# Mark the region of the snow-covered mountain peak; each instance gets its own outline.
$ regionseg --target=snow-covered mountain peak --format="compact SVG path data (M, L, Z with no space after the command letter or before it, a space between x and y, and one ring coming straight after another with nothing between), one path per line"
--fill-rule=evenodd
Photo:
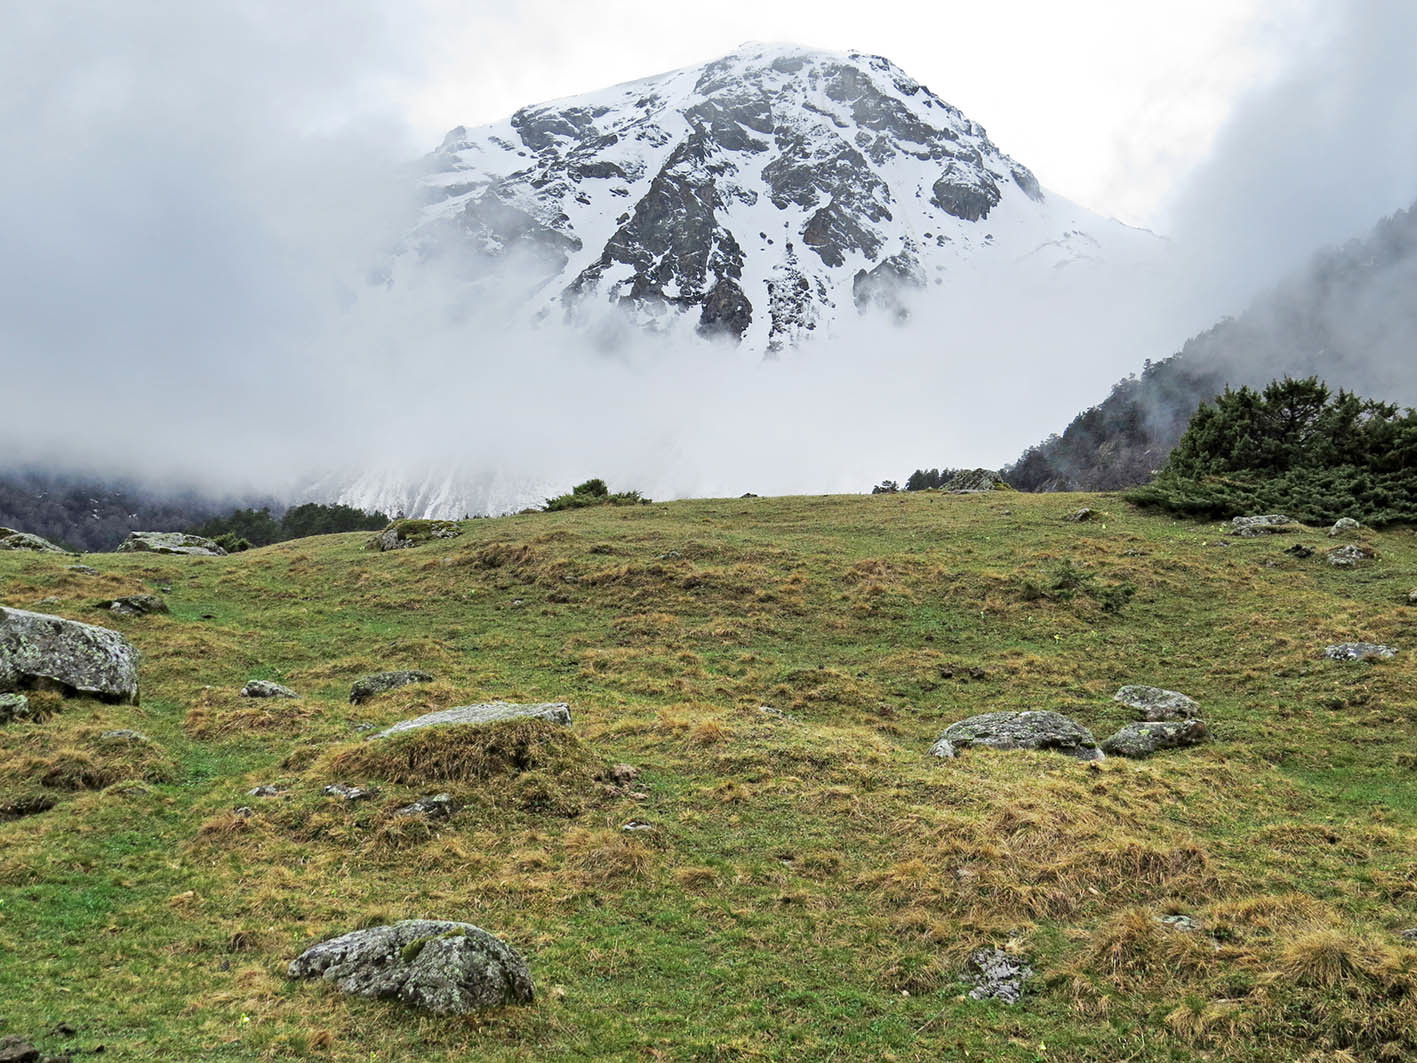
M832 327L846 315L877 310L904 317L908 292L948 282L953 271L986 267L1032 278L1066 266L1154 254L1156 240L1045 192L1030 170L1001 151L979 125L883 57L754 43L715 61L520 110L504 121L476 128L456 127L427 159L425 211L396 270L451 252L466 256L472 284L516 285L530 315L589 320L612 304L655 330L731 337L758 351L776 351Z

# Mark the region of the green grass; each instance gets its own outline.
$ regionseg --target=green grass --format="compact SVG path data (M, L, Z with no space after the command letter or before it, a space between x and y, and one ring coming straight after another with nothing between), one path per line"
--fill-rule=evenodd
M1417 536L1402 528L1366 535L1380 557L1352 573L1282 553L1295 540L1328 547L1318 531L1222 544L1218 527L1140 514L1113 496L920 495L724 500L598 508L465 522L460 537L384 554L366 552L367 532L300 540L224 558L94 555L101 578L66 571L66 556L0 555L0 600L122 629L144 653L140 707L67 700L44 722L0 727L0 796L52 792L52 811L0 824L0 1029L64 1049L47 1031L63 1019L119 1060L805 1059L1171 1060L1386 1059L1417 1051L1417 952L1396 933L1417 923L1417 615ZM284 966L308 943L374 921L414 917L468 920L499 935L526 955L539 991L534 1006L438 1020L284 978ZM924 754L948 723L987 710L1054 707L1105 736L1131 719L1109 696L1129 682L1156 683L1196 696L1217 738L1207 747L1090 767L1047 754L975 753L944 763ZM474 748L433 743L397 763L366 753L358 726L489 699L570 702L576 740L551 767L517 772ZM970 949L993 943L1023 952L1039 974L1019 1007L967 1001L957 976ZM96 618L88 602L170 583L172 616ZM381 668L424 668L438 678L350 706L350 683ZM394 807L446 789L467 807L432 828L392 815ZM1363 639L1408 651L1381 664L1321 662L1327 643ZM81 752L99 789L47 789L42 778ZM1136 587L1130 599L1051 590L1066 561L1090 588ZM235 696L258 676L294 686L301 700L259 702ZM107 749L92 736L114 726L144 731L153 750ZM320 794L334 780L380 787L375 800L348 806ZM642 771L627 787L612 786L604 769L623 761ZM1157 915L1194 915L1200 933L1160 928ZM409 764L441 764L428 784L407 783ZM281 799L246 797L259 782L290 787ZM1080 525L1061 518L1084 503L1103 515ZM652 833L620 832L630 818L654 824Z

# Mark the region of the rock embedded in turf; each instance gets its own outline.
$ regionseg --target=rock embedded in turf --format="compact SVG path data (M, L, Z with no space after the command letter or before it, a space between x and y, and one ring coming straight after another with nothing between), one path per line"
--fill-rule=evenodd
M14 691L39 684L54 684L66 694L93 696L111 702L137 704L139 699L138 680L139 653L119 632L50 615L0 607L0 691Z
M449 793L440 793L431 796L420 798L395 810L396 815L419 816L432 820L449 819L457 810L458 806Z
M1396 656L1399 651L1395 648L1378 644L1360 642L1327 646L1324 652L1324 658L1339 661L1353 661L1371 659L1390 659Z
M1199 706L1195 700L1182 693L1146 685L1128 685L1119 689L1112 699L1142 713L1141 718L1146 721L1183 720L1198 718Z
M156 613L165 614L171 612L167 604L161 597L149 594L137 594L99 602L96 607L106 609L118 615L137 617Z
M151 552L163 554L199 556L227 556L227 551L210 538L178 532L132 531L117 548L115 552Z
M62 548L39 536L0 526L0 550L18 550L49 553L61 553L65 552Z
M565 703L518 704L502 702L492 702L458 707L439 711L396 723L372 737L378 739L426 727L465 725L480 725L516 719L540 718L564 726L571 726L570 706Z
M1192 746L1205 741L1210 735L1204 722L1198 719L1132 722L1102 742L1101 750L1108 755L1132 758L1142 758L1162 750Z
M266 680L251 680L244 685L240 693L241 697L256 698L298 698L299 696L295 691L281 684Z
M350 704L360 704L378 695L400 687L412 684L432 682L435 678L429 673L417 670L399 670L378 672L361 678L353 684L349 697Z
M392 522L368 542L368 549L386 551L409 548L439 539L450 539L462 533L458 522L447 520L413 519L400 519Z
M40 1059L40 1054L33 1044L18 1036L7 1036L0 1039L0 1063L37 1063Z
M369 999L393 1001L438 1015L466 1014L494 1006L531 1003L536 993L526 964L515 950L485 930L467 923L433 920L411 920L355 931L310 947L288 966L290 978L320 978L337 986L342 992Z
M65 567L68 571L72 571L84 575L97 576L101 574L98 570L90 566L82 564L74 564Z
M1352 518L1344 517L1336 521L1334 525L1330 528L1328 533L1330 537L1338 537L1351 532L1356 532L1361 530L1361 524Z
M0 697L0 724L9 723L13 721L31 719L33 712L27 696L17 693L2 693Z
M929 753L932 756L943 759L952 759L957 757L958 753L953 743L949 740L942 737L935 742L930 748Z
M996 999L1006 1004L1016 1004L1022 996L1023 986L1033 975L1031 967L1019 959L997 948L991 947L973 950L963 974L965 981L974 987L968 994L972 1000Z
M1089 521L1095 518L1096 514L1095 511L1088 507L1083 507L1067 515L1064 520L1069 522L1078 523Z
M1295 557L1302 560L1312 557L1316 551L1313 548L1306 546L1301 543L1296 543L1285 549L1284 553Z
M283 788L268 784L261 784L247 791L247 796L259 797L264 798L275 797L285 792Z
M1285 514L1266 514L1250 516L1239 516L1232 519L1231 524L1232 533L1247 538L1296 530L1296 522Z
M374 791L342 783L335 783L324 787L322 793L327 796L338 797L346 801L353 802L369 798L374 795Z
M1101 760L1104 756L1091 732L1066 716L1049 710L991 712L974 716L953 724L944 731L934 748L940 748L940 742L948 742L956 749L978 747L1006 750L1033 750L1057 752L1084 761Z
M141 732L130 729L115 729L102 732L100 736L100 741L109 742L136 743L143 744L148 743L152 740Z
M1355 567L1361 562L1372 559L1375 555L1373 551L1364 547L1353 544L1349 544L1330 551L1327 555L1328 563L1334 567L1347 568Z

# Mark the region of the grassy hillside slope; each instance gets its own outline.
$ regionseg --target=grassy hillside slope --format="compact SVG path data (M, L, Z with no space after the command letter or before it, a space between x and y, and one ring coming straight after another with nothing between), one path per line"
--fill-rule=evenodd
M1321 532L1221 543L1217 527L1140 514L1115 497L999 494L692 501L469 521L460 537L390 554L366 553L364 533L301 540L221 559L95 554L99 577L68 571L65 556L0 555L0 602L118 627L143 650L141 707L37 696L49 719L0 726L0 806L34 795L58 800L50 811L0 823L0 1034L26 1034L48 1051L102 1044L119 1060L960 1059L1016 1060L1381 1059L1417 1052L1417 949L1399 931L1417 925L1417 606L1417 536L1405 529L1363 536L1380 557L1351 572L1283 553L1296 540L1327 549ZM524 952L539 990L534 1006L437 1020L284 978L285 964L309 942L373 922L424 916L476 922ZM1053 754L971 752L944 762L925 753L947 723L995 708L1058 708L1105 736L1133 717L1109 697L1123 683L1158 683L1200 699L1217 741L1194 749L1088 766ZM488 699L570 701L578 743L530 731L520 774L448 745L428 779L368 754L358 727ZM991 943L1023 953L1039 974L1017 1007L967 1000L956 977L970 949ZM350 682L378 668L424 668L440 678L350 706ZM90 601L167 586L171 616L109 617ZM469 806L441 826L392 814L410 798L449 790ZM1394 661L1343 664L1319 659L1327 643L1379 641L1405 650ZM1066 561L1091 577L1097 595L1038 599ZM238 699L250 677L279 679L304 695L299 701ZM376 799L350 805L320 792L334 781L379 786ZM606 782L604 768L623 761L641 770L627 787ZM152 745L101 742L112 727L141 730ZM1079 525L1061 519L1084 503L1102 515ZM289 787L281 798L246 797L258 783ZM61 1020L80 1028L75 1042L47 1033ZM1173 912L1193 917L1197 931L1158 922ZM1120 584L1137 592L1115 611Z

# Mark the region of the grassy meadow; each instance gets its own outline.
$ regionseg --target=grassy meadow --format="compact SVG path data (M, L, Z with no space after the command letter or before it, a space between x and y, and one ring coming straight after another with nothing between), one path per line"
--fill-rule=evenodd
M387 554L366 551L367 533L301 539L224 558L89 554L99 577L70 571L68 555L0 554L0 603L115 627L143 651L139 707L35 694L44 719L0 726L0 863L0 1029L55 1053L104 1047L113 1060L991 1060L1392 1060L1417 1058L1417 945L1400 934L1417 923L1417 605L1417 534L1407 528L1360 535L1379 557L1351 571L1327 565L1325 531L1226 541L1219 527L1141 513L1112 495L924 494L724 500L584 509L463 522L461 536ZM311 942L368 924L415 917L468 920L500 936L527 957L538 991L533 1006L437 1019L284 977L285 965ZM1110 696L1127 682L1167 686L1199 699L1215 741L1197 748L1089 765L1048 753L968 751L952 762L925 755L940 731L962 717L999 709L1056 708L1105 737L1135 716ZM492 699L570 702L573 731L519 723L482 739L449 729L375 750L360 727ZM968 1000L958 975L970 951L989 944L1024 955L1037 973L1018 1006ZM423 668L439 679L350 705L350 683L370 671ZM161 589L172 614L123 618L91 608L96 600ZM446 790L466 806L441 824L393 813L412 799ZM1336 663L1320 655L1339 641L1382 642L1404 650L1392 661ZM297 700L238 698L248 678L278 679L303 695ZM321 793L334 781L379 789L354 804ZM151 742L101 741L115 727L141 731ZM278 798L246 796L262 783L286 788ZM1319 551L1307 560L1283 552L1298 541ZM1094 521L1062 519L1086 504ZM1161 922L1187 914L1195 930Z

